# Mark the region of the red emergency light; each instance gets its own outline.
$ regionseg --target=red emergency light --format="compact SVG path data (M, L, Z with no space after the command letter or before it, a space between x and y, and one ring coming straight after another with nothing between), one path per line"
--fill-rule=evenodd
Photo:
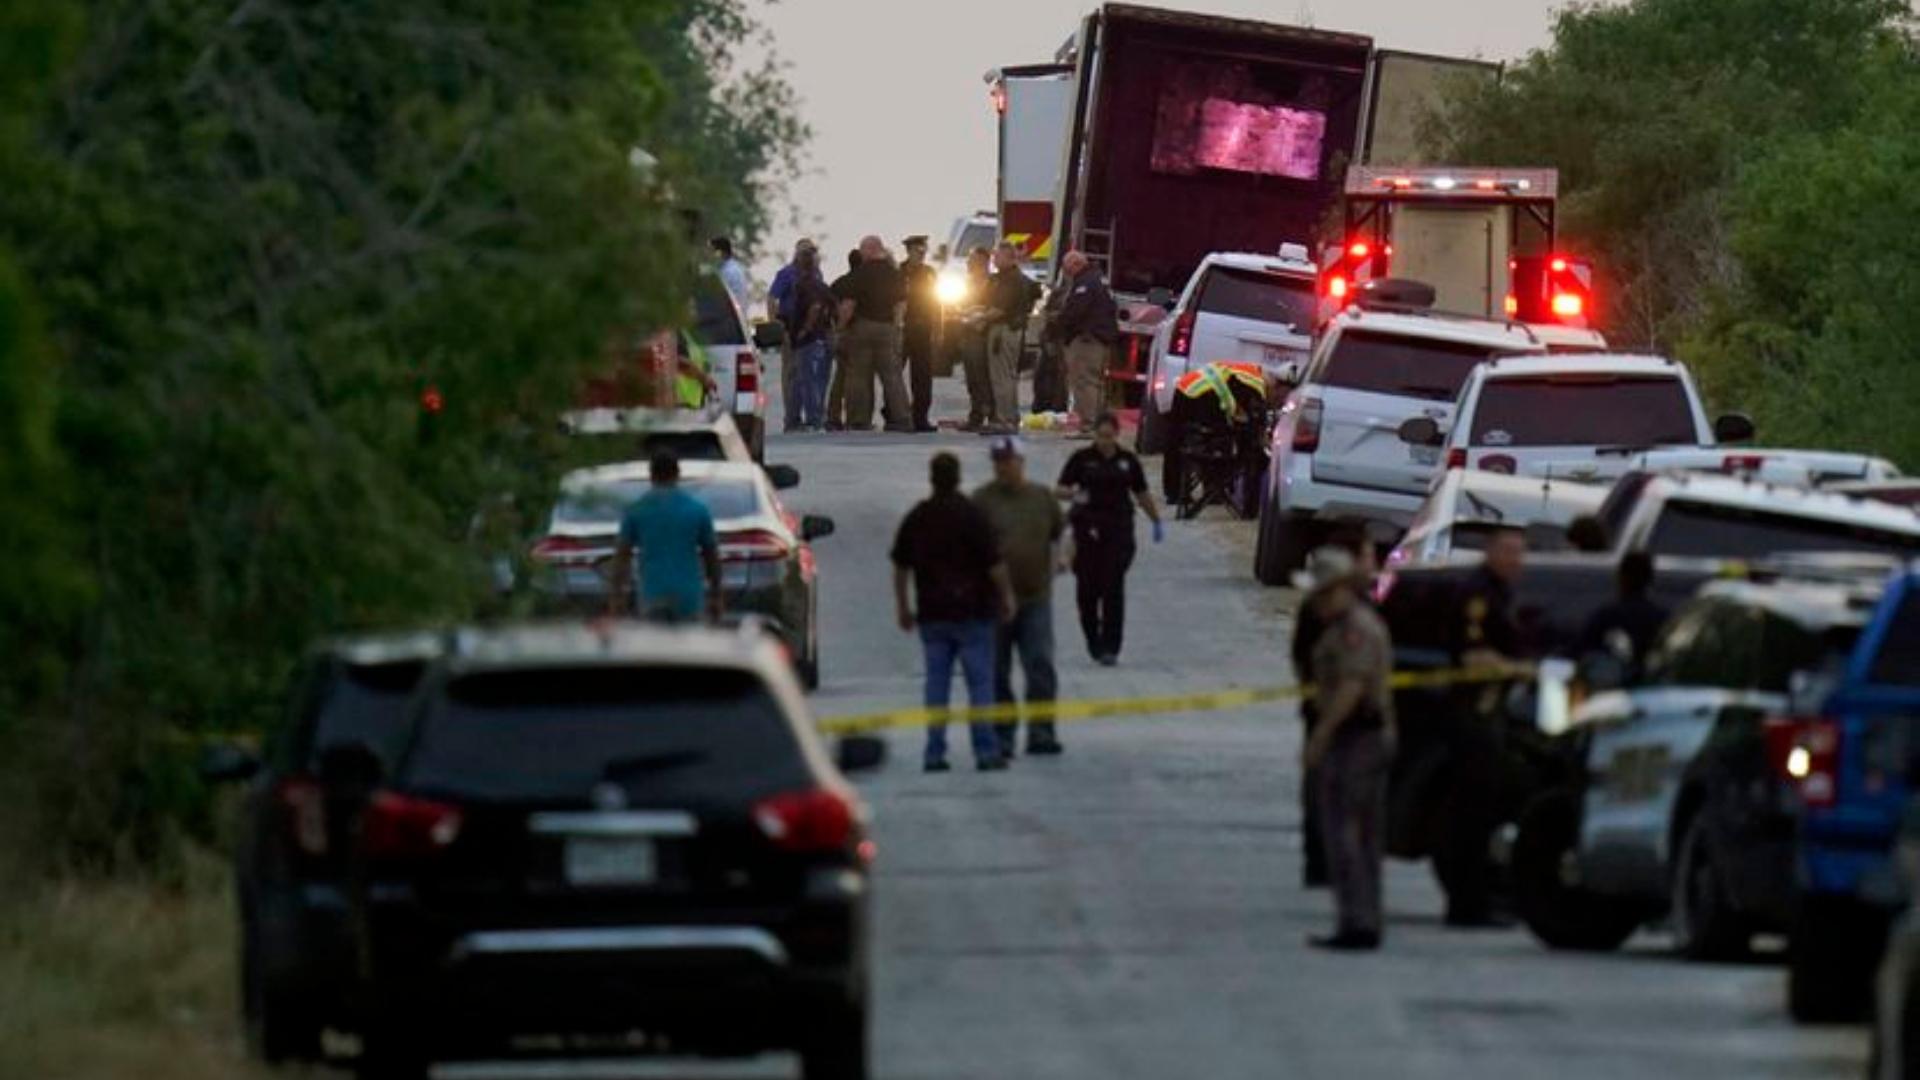
M1588 328L1593 310L1592 271L1589 261L1566 255L1520 256L1510 261L1511 291L1506 299L1506 310L1509 317L1523 322L1556 323L1582 329Z

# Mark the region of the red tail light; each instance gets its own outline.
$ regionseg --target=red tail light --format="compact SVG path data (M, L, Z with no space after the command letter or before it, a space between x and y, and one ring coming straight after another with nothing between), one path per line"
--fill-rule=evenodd
M1762 469L1767 461L1766 455L1751 454L1747 455L1725 455L1723 459L1721 468L1723 472L1731 473L1750 472Z
M1302 400L1292 442L1292 449L1299 452L1312 453L1317 451L1320 442L1323 418L1323 403L1317 398Z
M458 838L464 818L458 807L434 801L384 791L374 794L362 822L362 844L367 855L376 858L417 858L435 854L447 848Z
M763 530L751 530L743 532L724 534L720 539L720 557L723 562L779 561L788 557L790 550L785 540L776 534Z
M586 538L571 536L547 536L534 544L531 553L534 558L548 561L575 556L607 546L603 543Z
M1329 278L1327 288L1328 296L1335 301L1344 300L1348 295L1350 286L1346 276L1336 274Z
M318 781L304 775L294 775L281 780L274 789L274 797L283 812L290 839L297 851L310 856L325 855L328 849L324 791Z
M1776 774L1794 785L1806 806L1827 807L1833 805L1837 795L1837 783L1842 731L1836 721L1823 717L1771 717L1765 723L1764 733L1769 762Z
M1564 319L1580 318L1584 313L1584 301L1582 297L1571 293L1556 293L1553 297L1551 303L1551 309L1554 315Z
M1467 454L1464 448L1456 447L1448 451L1445 465L1446 469L1464 469L1467 464Z
M1479 464L1480 469L1490 472L1512 475L1517 471L1517 464L1514 458L1508 455L1501 454L1483 455ZM1465 456L1464 451L1460 451L1463 463Z
M770 797L756 804L753 811L754 820L764 835L777 847L792 852L828 852L846 849L858 841L860 829L856 805L849 796L830 789L819 788Z
M1372 252L1369 244L1363 241L1355 241L1349 245L1348 252L1350 257L1357 260L1368 258Z
M759 363L757 353L749 349L740 351L737 356L736 365L736 394L753 394L758 392Z
M1172 330L1168 349L1169 355L1184 357L1188 356L1191 350L1194 328L1198 311L1194 309L1180 311Z

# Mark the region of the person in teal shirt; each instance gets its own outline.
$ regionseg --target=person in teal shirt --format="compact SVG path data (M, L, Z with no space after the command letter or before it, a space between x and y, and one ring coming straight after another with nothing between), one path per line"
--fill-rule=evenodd
M698 621L703 612L716 620L721 612L720 567L717 537L712 514L705 504L679 487L680 463L674 454L664 451L651 458L650 489L623 512L616 546L611 605L614 614L632 613L648 619L670 622ZM638 603L630 606L628 595L633 586L634 550L639 552Z

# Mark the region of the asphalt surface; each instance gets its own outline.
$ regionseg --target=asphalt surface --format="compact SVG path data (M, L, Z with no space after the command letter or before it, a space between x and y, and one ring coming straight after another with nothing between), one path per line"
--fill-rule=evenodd
M1548 953L1521 930L1462 933L1441 927L1442 899L1424 864L1389 863L1387 944L1380 954L1342 957L1308 949L1305 936L1330 928L1331 899L1300 887L1298 720L1288 707L1090 723L1064 728L1064 757L1020 760L1007 773L974 773L962 731L954 730L954 772L922 774L919 733L895 733L889 765L859 783L875 814L877 832L875 1067L882 1080L1051 1080L1310 1077L1652 1078L1861 1076L1866 1038L1858 1029L1798 1029L1784 1016L1784 976L1777 964L1697 965L1671 959L1661 934L1641 934L1621 954L1601 957ZM835 516L838 533L815 544L823 577L823 686L813 702L821 717L918 703L921 670L917 642L894 625L887 552L897 520L926 490L926 460L937 448L959 452L969 488L990 474L982 438L948 431L937 435L801 435L770 438L767 460L797 465L804 481L788 498L794 510ZM1073 611L1071 577L1055 589L1055 625L1063 695L1080 698L1197 691L1287 682L1288 595L1251 581L1245 522L1172 523L1164 545L1143 544L1130 579L1128 641L1118 669L1098 668L1088 659ZM607 1072L603 1075L750 1077L793 1075L788 1060ZM1034 478L1050 482L1075 444L1052 432L1029 437ZM965 412L955 379L939 381L945 416Z

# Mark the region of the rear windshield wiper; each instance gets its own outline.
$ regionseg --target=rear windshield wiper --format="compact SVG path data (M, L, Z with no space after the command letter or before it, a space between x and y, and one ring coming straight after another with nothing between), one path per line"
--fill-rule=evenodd
M609 760L603 768L603 776L608 780L616 780L622 777L677 768L705 761L711 756L702 750L677 750L650 754L626 756Z

